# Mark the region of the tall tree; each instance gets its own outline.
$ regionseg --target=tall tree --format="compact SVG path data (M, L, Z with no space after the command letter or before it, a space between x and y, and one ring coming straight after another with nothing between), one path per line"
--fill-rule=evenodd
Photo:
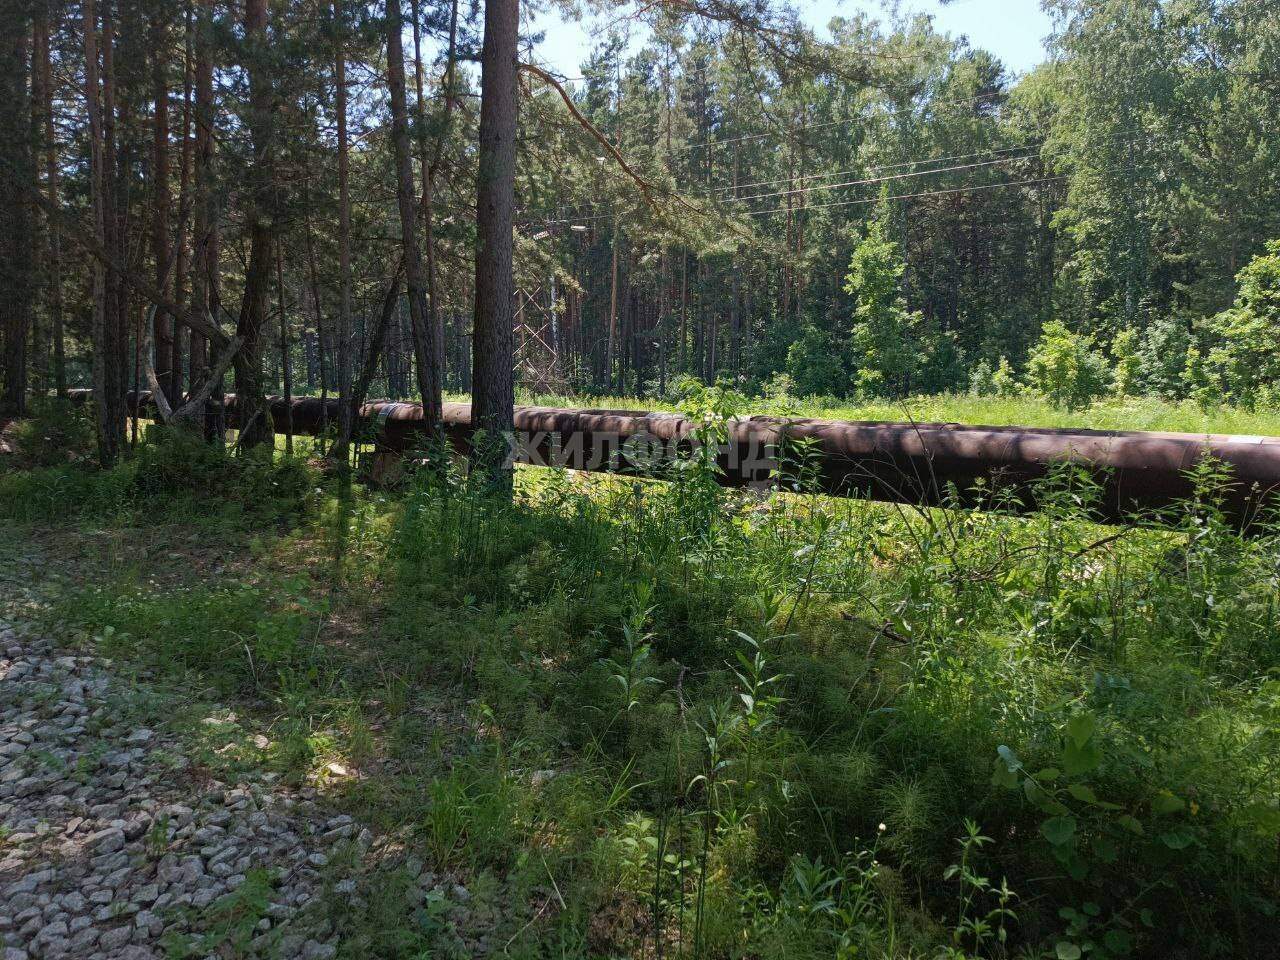
M458 0L451 0L445 66L441 83L444 105L430 157L425 148L425 100L422 78L423 74L418 2L414 0L413 8L414 22L415 76L417 88L418 120L423 132L422 165L423 190L421 202L426 257L427 307L427 321L430 341L435 356L439 357L440 376L443 382L445 347L443 318L440 308L440 288L438 275L435 227L435 187L447 143L452 130L451 123L456 102L455 75L457 60Z
M220 299L219 268L219 227L213 187L214 129L215 125L213 40L215 0L196 0L198 5L193 27L194 81L194 145L192 163L193 218L190 305L193 312L217 325ZM209 343L207 338L192 329L189 350L189 377L193 391L209 376Z
M97 0L84 0L81 7L85 60L85 96L90 164L90 196L93 223L91 240L106 253L106 260L93 258L92 269L92 366L99 462L104 468L116 465L124 442L125 403L123 390L127 346L120 323L116 253L114 170L115 166L113 77L111 68L113 37L109 7L111 0L105 0L100 27Z
M157 5L152 12L150 31L150 50L153 106L152 125L151 195L152 199L151 239L156 288L171 299L174 288L170 255L170 141L168 58L169 13L165 5ZM167 309L159 308L154 311L153 327L154 361L162 387L170 404L177 404L180 392L181 354L177 352L174 317Z
M251 166L252 192L248 211L249 253L237 333L243 340L234 365L241 447L247 449L270 442L274 434L270 408L265 398L263 367L263 336L266 323L274 238L276 229L277 199L273 173L275 144L274 117L275 101L270 63L272 55L268 33L268 0L246 0L244 16L245 65L249 84L247 124L252 152Z
M427 281L418 240L416 199L412 164L413 160L408 121L401 0L387 0L385 21L388 57L388 79L392 116L392 134L406 283L409 305L418 382L425 420L429 430L434 430L439 424L442 406L442 359L429 330L426 305Z
M480 451L486 469L498 486L509 489L512 478L506 441L514 426L513 341L513 227L515 200L516 139L518 122L518 52L519 0L487 0L485 7L478 156L473 351L472 421L476 428L484 430L489 438L487 448Z
M353 362L352 353L351 284L351 230L349 186L350 170L348 131L348 102L345 47L346 17L343 0L334 0L333 9L334 25L334 93L338 160L337 164L339 189L338 210L339 292L336 362L339 404L337 437L333 453L338 462L345 463L353 428L353 414L351 400ZM310 224L308 220L308 244L310 249Z
M29 194L35 183L30 96L32 19L27 4L13 4L0 19L0 216L0 334L4 341L3 389L0 393L0 411L22 416L26 411L29 367L27 345L33 312L34 285L33 266L33 219Z
M58 147L53 115L53 78L50 47L50 36L53 29L50 0L41 0L36 7L36 44L33 53L37 61L33 69L33 89L39 89L34 109L38 112L42 129L41 138L44 156L46 197L55 209L59 203L59 174ZM61 230L50 221L47 231L47 256L44 273L44 288L49 297L50 335L52 346L53 380L58 397L66 397L67 388L64 321L63 254ZM38 87L34 81L37 76L39 81Z

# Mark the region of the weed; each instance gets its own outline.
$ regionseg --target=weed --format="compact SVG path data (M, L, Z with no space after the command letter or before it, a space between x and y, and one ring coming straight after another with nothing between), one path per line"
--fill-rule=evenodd
M247 872L243 881L237 888L214 901L195 921L196 934L166 934L160 943L167 956L175 960L184 960L189 957L212 955L241 957L250 955L250 941L254 939L257 925L265 917L275 879L267 869L254 869Z

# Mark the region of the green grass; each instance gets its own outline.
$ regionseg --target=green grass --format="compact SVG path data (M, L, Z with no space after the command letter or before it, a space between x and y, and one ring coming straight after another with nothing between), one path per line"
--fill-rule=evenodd
M238 521L245 568L233 577L158 586L145 568L127 567L62 595L55 616L92 632L122 663L144 663L186 689L212 692L267 730L270 747L234 755L319 784L327 797L468 887L469 902L410 903L404 867L390 862L365 880L387 894L337 918L346 956L477 955L481 931L491 954L524 957L856 957L1145 956L1266 957L1277 934L1280 820L1280 528L1239 537L1211 506L1221 476L1202 470L1199 498L1171 528L1117 531L1088 522L1092 484L1070 472L1046 480L1037 516L911 510L851 500L726 492L696 463L666 484L522 469L514 504L497 503L462 473L419 475L398 492L376 494L302 472L306 484L270 484L210 462L229 489L188 483L127 494L162 518L197 491L213 513L257 490L253 514ZM118 489L117 474L80 473L85 491ZM333 764L361 769L360 779L331 773Z
M173 519L210 529L231 529L241 525L295 519L306 511L314 482L301 460L288 458L271 459L260 455L232 458L192 437L156 430L154 439L129 452L116 468L101 473L88 468L92 457L87 439L77 448L68 444L58 456L46 455L42 446L35 447L42 455L26 459L32 468L0 472L0 519L31 523L69 520L126 523L145 518L151 523ZM41 436L41 420L30 421L26 429L28 435Z
M910 397L900 401L849 402L826 398L752 398L741 404L744 413L839 419L935 422L950 422L999 426L1072 427L1105 430L1128 430L1280 436L1280 411L1266 410L1249 411L1225 405L1206 409L1193 402L1172 403L1152 397L1111 398L1080 411L1057 409L1035 395L1012 398L973 396L965 393ZM522 393L518 402L531 405L624 409L677 409L673 402L637 397L576 397Z

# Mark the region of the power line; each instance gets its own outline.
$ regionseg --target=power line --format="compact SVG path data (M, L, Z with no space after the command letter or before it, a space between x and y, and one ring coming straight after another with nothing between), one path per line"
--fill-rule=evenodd
M1023 159L1019 157L997 159L975 163L901 173L883 177L867 178L828 184L821 184L809 187L732 198L735 203L780 197L789 197L806 196L811 193L824 190L832 190L850 187L876 184L937 174L963 171L988 167L1006 162L1010 159Z
M1021 159L1031 159L1033 156L1011 156L981 162L915 171L880 177L870 177L833 184L818 184L813 186L762 194L730 198L737 202L788 196L803 196L822 190L874 185L935 174L950 173L993 166ZM1115 141L1120 145L1137 142L1144 139L1153 143L1156 138L1144 132L1136 132L1132 129L1109 136L1106 140ZM549 224L592 221L609 218L612 214L589 215L580 214L569 219L545 221ZM801 207L779 207L775 210L757 211L742 211L746 215L760 215L766 213L790 210L794 212L804 209L820 209L833 204L820 204ZM948 158L930 158L885 166L878 169L893 169L930 162L937 162ZM970 156L982 156L1001 151L984 151ZM1009 148L1006 152L1024 148ZM910 194L904 196L917 196L926 194ZM761 181L765 183L786 181Z
M816 180L916 166L926 163L937 163L1039 149L1044 143L1040 142L1022 146L984 150L975 152L868 166L836 171L807 174L791 177L783 177L714 188L714 192L719 193L762 186L770 186L786 182L796 182L801 183L811 180Z
M1032 159L1032 155L1022 156L1003 157L986 161L913 171L882 177L861 179L827 184L821 184L776 192L733 197L733 201L749 201L784 196L803 196L813 192L894 181L936 174L956 172L987 167L1024 159ZM1145 137L1149 141L1155 139L1145 134L1139 134L1127 140L1119 141L1119 145L1136 142Z
M961 187L942 190L847 201L839 201L807 206L801 209L808 211L838 207L872 204L887 201L922 198L1041 184L1069 179L1066 175L1054 176L1020 181ZM745 211L740 215L749 216L760 216L789 211L785 206L761 211ZM791 212L799 212L794 207Z
M739 216L762 216L788 212L795 213L841 207L873 204L885 201L924 198L1043 184L1067 180L1067 174L1025 180L950 188L941 190L920 192L809 205L801 208L776 207L764 210L740 211ZM612 219L618 214L611 213L563 220L538 221L548 225L570 223L581 223Z
M845 176L854 176L870 173L916 166L926 163L937 163L1024 152L1024 156L1011 159L1030 159L1032 155L1025 152L1041 149L1046 146L1045 140L1034 144L1003 148L996 148L968 153L874 165L843 170L809 174L793 177L781 177L742 184L712 188L712 194L723 194L733 190L795 182L800 183L810 180L822 180ZM1142 134L1138 128L1131 129L1103 137L1100 142L1104 143Z
M1002 156L1008 154L1020 154L1001 160L972 166L987 166L1019 159L1032 159L1035 155L1030 152L1042 148L1046 144L1042 141L1036 144L979 151L970 153L920 159L846 170L811 174L796 178L786 177L751 182L746 184L717 186L709 190L711 198L722 197L732 191L799 181L816 180L918 166L927 163L936 163L989 156ZM855 180L840 184L791 189L770 194L761 194L731 198L737 200L749 200L773 196L800 195L818 190L876 183L932 173L942 173L965 168L957 167L922 171L917 173L881 178ZM1125 143L1141 139L1143 133L1131 128L1103 138L1103 142L1119 141ZM595 219L585 212L576 219ZM961 101L949 101L953 104L971 102L977 98ZM587 211L597 208L598 203L590 203ZM826 126L854 121L834 121ZM732 141L717 141L724 144Z
M1041 177L1025 180L1007 180L1003 183L985 183L967 187L955 187L915 193L901 193L886 197L872 197L861 200L841 200L801 207L773 207L767 210L746 210L740 212L739 216L761 216L818 210L826 210L832 207L860 206L893 200L918 200L925 197L943 197L966 193L977 193L1015 187L1032 187L1047 183L1056 183L1070 178L1070 174L1060 174L1055 177ZM539 222L550 224L573 223L584 223L595 220L609 220L618 214L600 214L569 220L548 220ZM1107 168L1104 173L1114 173L1134 168Z

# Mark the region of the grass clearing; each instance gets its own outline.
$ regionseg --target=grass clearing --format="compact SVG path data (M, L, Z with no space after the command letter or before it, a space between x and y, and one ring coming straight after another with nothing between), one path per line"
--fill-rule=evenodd
M1205 407L1191 400L1175 403L1152 397L1108 397L1082 410L1058 409L1042 398L1031 394L1014 397L977 396L965 393L913 396L899 401L876 400L860 402L819 397L798 398L786 395L766 395L745 400L740 405L744 413L834 419L883 421L952 422L977 425L1079 428L1103 430L1163 431L1202 434L1280 435L1280 412L1268 409L1250 411L1226 405ZM524 392L517 402L529 405L619 409L677 409L677 405L648 398L603 396L575 397Z

